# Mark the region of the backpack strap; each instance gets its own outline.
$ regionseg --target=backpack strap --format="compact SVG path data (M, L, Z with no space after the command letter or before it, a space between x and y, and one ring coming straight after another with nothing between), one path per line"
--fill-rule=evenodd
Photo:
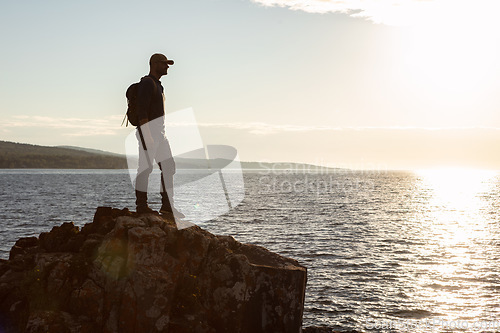
M127 118L126 128L127 126L128 128L128 120L127 113L125 113L124 119L122 121L121 126L123 126L123 124Z
M146 78L150 79L153 83L154 85L154 94L156 94L158 87L157 89L157 85L154 79L149 76L144 76L143 79Z

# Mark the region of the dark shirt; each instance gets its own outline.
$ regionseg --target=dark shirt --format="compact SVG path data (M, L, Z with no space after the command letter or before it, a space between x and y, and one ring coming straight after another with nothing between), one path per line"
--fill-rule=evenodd
M138 87L137 98L137 112L139 120L144 119L148 119L149 121L165 115L164 107L164 100L163 95L164 89L160 81L153 77L149 75L142 78L140 82Z

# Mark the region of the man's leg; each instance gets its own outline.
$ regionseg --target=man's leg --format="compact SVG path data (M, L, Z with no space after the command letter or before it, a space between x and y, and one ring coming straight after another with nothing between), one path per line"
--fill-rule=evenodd
M176 169L174 160L172 156L171 149L168 140L165 138L160 144L158 148L158 155L157 159L161 172L161 184L160 191L162 199L162 206L159 213L166 214L172 214L176 217L181 218L185 217L184 215L175 209L174 205L173 194L174 194L173 187L173 180Z
M153 167L152 161L153 155L153 147L148 147L151 149L147 149L140 128L138 128L136 135L138 140L139 150L139 157L137 174L135 187L136 201L136 209L137 213L153 213L154 211L148 206L147 199L147 195L149 176L151 174Z
M173 199L171 203L171 199L173 198L173 174L170 172L168 172L168 166L170 163L163 161L158 163L161 171L161 183L160 192L162 199L162 206L160 210L161 213L173 212L172 208L173 204Z
M165 166L162 166L163 161L162 163L159 163L160 169L162 169L161 178L162 187L161 188L162 205L160 211L161 214L165 214L167 215L171 214L177 218L183 218L186 216L180 212L174 207L173 194L173 174L167 172L163 172L164 169L166 169Z

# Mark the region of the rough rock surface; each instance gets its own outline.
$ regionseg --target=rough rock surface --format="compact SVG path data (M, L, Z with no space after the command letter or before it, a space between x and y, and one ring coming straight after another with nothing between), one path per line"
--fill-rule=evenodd
M306 283L306 269L293 260L272 253L261 247L239 243L229 236L216 236L196 226L178 230L173 222L156 215L137 215L126 210L98 207L92 223L86 224L81 230L71 223L65 223L40 236L19 239L11 250L9 260L0 260L0 332L169 332L178 333L215 332L219 333L258 332L300 332Z

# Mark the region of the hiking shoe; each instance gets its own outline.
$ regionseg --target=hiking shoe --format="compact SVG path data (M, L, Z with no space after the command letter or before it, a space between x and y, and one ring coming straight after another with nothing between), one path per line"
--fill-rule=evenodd
M178 211L177 209L173 208L172 207L172 211L166 209L162 207L159 212L164 215L171 215L175 218L181 218L179 219L185 218L185 215Z
M136 211L139 214L157 214L157 212L152 209L148 206L137 206Z

